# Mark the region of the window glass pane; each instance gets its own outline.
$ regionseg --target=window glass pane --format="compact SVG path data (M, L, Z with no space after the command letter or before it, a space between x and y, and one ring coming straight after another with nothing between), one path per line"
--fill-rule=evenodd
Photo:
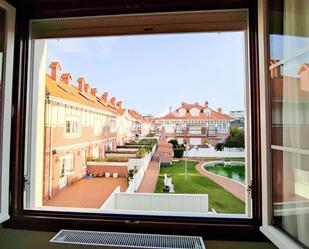
M132 35L101 37L87 37L48 39L34 39L32 43L35 63L33 74L42 79L44 92L37 101L49 113L44 121L36 126L45 128L41 141L44 145L45 151L38 146L36 153L44 156L41 163L37 162L29 174L41 168L41 175L36 173L37 184L42 186L42 191L33 190L35 203L31 203L25 208L93 208L99 212L169 215L209 216L225 214L242 218L250 217L251 205L250 193L247 189L251 179L250 146L250 125L247 120L249 114L247 90L250 86L247 68L247 33L245 29L231 32L174 33L150 35ZM31 91L39 91L34 87Z
M309 21L309 2L305 0L294 1L292 0L282 0L278 1L271 1L270 21L270 74L271 116L272 124L271 131L273 198L273 224L278 227L304 245L309 246L309 239L308 235L309 225L309 119L309 33L308 29Z

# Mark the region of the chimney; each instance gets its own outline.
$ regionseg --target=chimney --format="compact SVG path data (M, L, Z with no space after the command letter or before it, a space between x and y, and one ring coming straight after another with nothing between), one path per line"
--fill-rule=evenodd
M169 113L173 112L172 111L172 106L170 106L169 109Z
M199 102L196 102L193 104L198 105L199 105Z
M186 103L185 102L181 102L181 104L183 107Z
M207 107L208 109L209 102L206 100L204 105L206 109Z
M83 92L84 90L84 86L86 83L84 78L83 77L79 77L77 80L78 84L78 88L80 92Z
M116 97L112 97L109 102L110 102L111 105L115 106Z
M52 62L49 67L50 69L51 67L51 78L55 80L55 81L59 81L60 79L60 71L62 70L61 67L61 66L59 62Z
M97 88L91 88L90 93L92 94L90 95L96 96L97 94Z
M89 84L85 82L84 87L84 92L89 93L90 89L90 85Z
M103 102L107 102L107 100L108 92L104 92L101 97L101 99Z
M122 109L122 101L118 101L117 104L116 104L119 109Z
M61 76L61 80L66 83L66 84L70 86L71 85L72 77L70 73L63 73Z
M220 106L218 109L219 114L220 113L222 113L222 108Z
M309 92L309 64L302 64L300 67L298 74L300 75L300 90L304 91Z

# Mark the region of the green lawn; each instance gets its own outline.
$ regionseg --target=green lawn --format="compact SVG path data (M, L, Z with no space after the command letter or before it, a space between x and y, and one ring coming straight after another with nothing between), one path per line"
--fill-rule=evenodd
M157 181L156 188L156 193L162 193L163 185L163 179L165 173L172 178L174 185L175 193L204 194L208 194L209 200L209 211L213 208L219 213L226 213L241 214L245 213L245 203L240 200L213 181L206 177L202 175L194 169L197 162L188 161L187 165L187 172L185 175L185 161L179 161L177 162L173 162L172 166L161 167L160 171L160 175Z
M233 157L235 158L230 158L231 161L234 161L245 162L245 158L243 157Z

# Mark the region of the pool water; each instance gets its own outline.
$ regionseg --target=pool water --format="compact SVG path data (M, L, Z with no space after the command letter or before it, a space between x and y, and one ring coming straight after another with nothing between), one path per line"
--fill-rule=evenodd
M223 161L222 163L211 163L204 166L204 168L208 171L213 173L219 175L235 180L243 184L245 183L245 168L244 164L236 163L233 162L231 165L224 165Z

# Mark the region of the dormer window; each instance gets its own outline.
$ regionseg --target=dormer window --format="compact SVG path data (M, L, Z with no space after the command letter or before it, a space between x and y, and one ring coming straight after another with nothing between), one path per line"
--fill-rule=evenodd
M211 110L209 109L204 109L204 114L207 116L211 116Z
M190 110L190 114L193 116L199 116L200 110L197 108L193 108L191 109Z
M186 109L182 108L178 110L179 116L183 117L184 115L185 117Z

